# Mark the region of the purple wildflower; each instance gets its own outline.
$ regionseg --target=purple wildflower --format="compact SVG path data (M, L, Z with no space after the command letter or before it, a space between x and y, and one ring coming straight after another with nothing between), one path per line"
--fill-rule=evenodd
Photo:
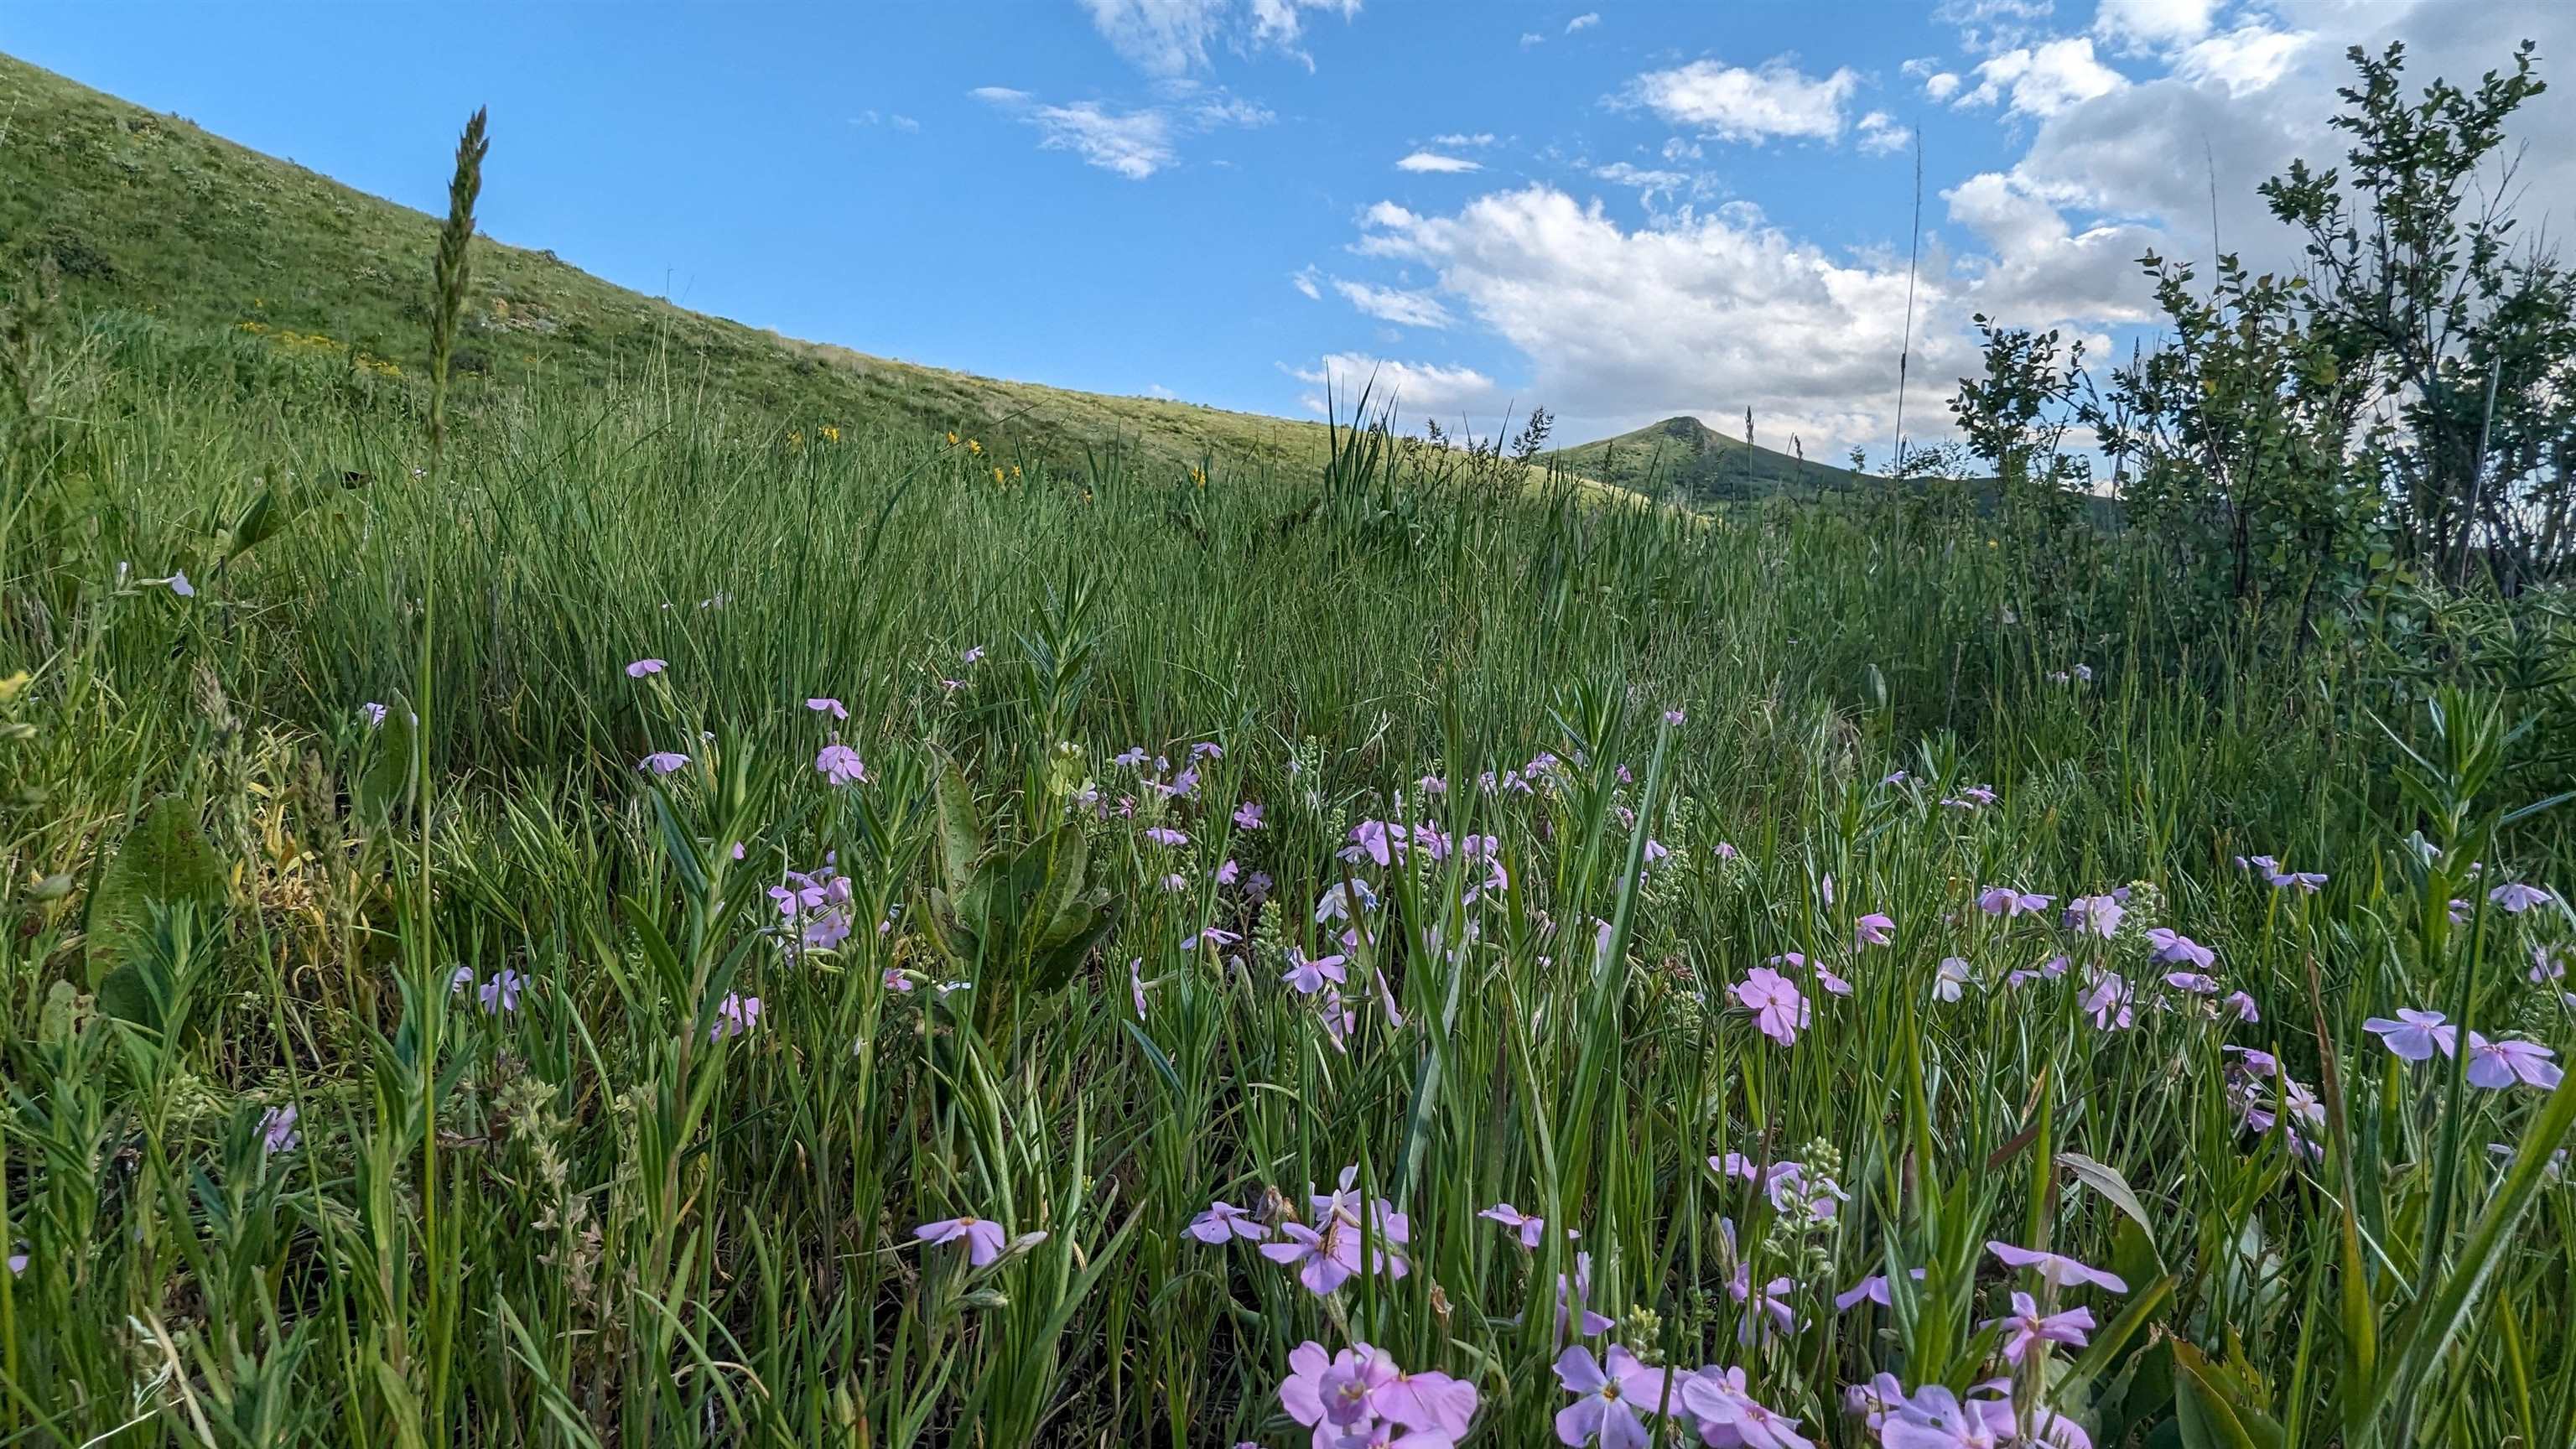
M2466 1080L2472 1085L2488 1089L2503 1089L2519 1082L2544 1089L2556 1088L2564 1074L2554 1062L2552 1049L2535 1042L2511 1039L2491 1041L2474 1032L2470 1036Z
M1200 1242L1213 1245L1223 1243L1234 1237L1255 1240L1267 1238L1268 1231L1251 1212L1222 1200L1215 1200L1202 1212L1191 1219L1185 1230Z
M1555 1415L1555 1427L1559 1441L1566 1446L1600 1445L1600 1449L1644 1449L1651 1439L1640 1414L1661 1412L1669 1395L1669 1372L1641 1364L1626 1348L1614 1344L1607 1350L1606 1363L1581 1345L1567 1347L1553 1366L1562 1386L1577 1399Z
M2215 956L2212 950L2173 929L2160 927L2148 931L2147 937L2154 959L2160 963L2171 964L2187 963L2204 970L2214 965Z
M2006 1330L2003 1351L2007 1361L2020 1366L2035 1350L2044 1356L2052 1343L2081 1348L2088 1342L2089 1333L2096 1325L2090 1309L2084 1307L2043 1315L2031 1294L2015 1291L2011 1296L2014 1311L2010 1316L1988 1323L1989 1327L1999 1324Z
M815 769L826 777L828 783L836 786L867 782L869 777L865 763L856 751L846 744L835 742L825 746L816 756Z
M1740 1003L1755 1016L1759 1030L1783 1046L1794 1045L1798 1031L1810 1024L1811 1010L1794 983L1767 967L1752 968L1744 981L1731 988Z
M2044 1281L2060 1288L2091 1284L2116 1293L2126 1293L2129 1287L2122 1278L2109 1272L2090 1267L2070 1257L2048 1252L2028 1249L1991 1239L1986 1245L1991 1253L2009 1266L2035 1270Z
M758 1021L762 1008L761 998L744 996L738 993L729 993L719 1005L714 1022L710 1029L710 1041L718 1041L747 1034Z
M478 997L485 1013L516 1012L520 995L527 981L527 977L505 967L479 988Z
M2518 882L2508 882L2492 889L2488 894L2489 900L2509 914L2517 915L2552 900L2551 893L2544 889Z
M2437 1049L2447 1056L2456 1052L2457 1027L2447 1025L2444 1013L2399 1009L2394 1020L2376 1017L2365 1020L2362 1030L2380 1037L2391 1052L2408 1061L2427 1061Z
M963 1240L970 1265L980 1267L989 1265L1001 1255L1008 1236L1000 1223L968 1215L921 1224L913 1230L914 1238L930 1247Z

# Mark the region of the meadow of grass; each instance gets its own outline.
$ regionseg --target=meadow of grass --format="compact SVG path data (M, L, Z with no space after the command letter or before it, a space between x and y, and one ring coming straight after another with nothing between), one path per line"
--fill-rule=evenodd
M2576 1416L2569 1198L2550 1167L2576 1096L2488 1080L2475 1053L2401 1061L2362 1022L2430 1008L2492 1040L2564 1041L2562 905L2493 891L2563 873L2566 838L2518 785L2508 723L2471 698L2389 716L2420 762L2371 727L2345 655L2166 658L2139 628L2078 636L2017 596L2011 550L1971 533L1780 509L1725 524L1413 480L1364 432L1326 470L1199 476L1157 463L1070 474L937 434L818 431L649 389L501 394L462 415L436 472L400 384L134 321L66 329L60 416L16 430L8 534L5 1232L23 1266L0 1281L7 1442L1329 1443L1384 1416L1308 1430L1282 1404L1302 1344L1375 1350L1473 1388L1467 1442L1538 1443L1558 1428L1563 1350L1743 1369L1742 1392L1814 1442L1868 1442L1849 1385L2007 1401L2027 1429L2106 1444L2563 1443ZM2011 1294L2090 1316L2088 1344L2004 1361ZM2119 1291L2012 1268L1988 1243L2053 1251L2117 1275ZM1698 1389L1644 1416L1667 1443L1730 1430ZM965 1215L1000 1225L994 1258L915 1232ZM1371 1273L1273 1261L1296 1226Z
M2055 539L1907 507L1696 516L1503 486L1363 428L1313 466L1234 467L764 407L648 374L473 389L429 447L421 379L186 321L39 308L12 309L0 541L1 1076L0 1443L1677 1445L2498 1445L2576 1437L2576 1206L2555 1165L2576 1111L2549 1053L2569 1040L2567 827L2542 780L2564 757L2522 698L2390 673L2347 635L2286 649L2261 626L2176 642L2150 552L2106 548L2052 574Z

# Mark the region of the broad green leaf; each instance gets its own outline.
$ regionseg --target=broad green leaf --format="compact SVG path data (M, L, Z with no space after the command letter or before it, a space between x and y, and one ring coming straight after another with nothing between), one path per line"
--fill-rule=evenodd
M219 910L224 901L225 877L193 805L174 795L164 795L146 806L99 880L87 904L86 969L94 990L105 992L107 977L120 967L138 960L149 950L155 907L194 906L204 918Z
M374 731L370 756L353 790L359 815L375 821L389 818L407 809L417 785L414 710L404 695L397 693L388 706L383 722Z
M2060 1152L2055 1161L2069 1170L2081 1181L2107 1198L2152 1238L2153 1224L2140 1200L2135 1195L2122 1174L2108 1165L2084 1155L2070 1152Z
M951 897L963 896L985 847L971 788L954 760L943 761L935 784L935 805L938 818L943 872Z
M2249 1390L2228 1367L2212 1360L2189 1343L2178 1339L2173 1342L2176 1413L2185 1449L2284 1449L2285 1435L2259 1404L2252 1402Z

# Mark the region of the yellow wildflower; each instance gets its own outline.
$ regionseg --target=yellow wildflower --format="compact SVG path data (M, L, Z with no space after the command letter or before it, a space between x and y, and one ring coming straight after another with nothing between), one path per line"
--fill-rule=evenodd
M946 441L951 446L955 446L960 441L959 436L956 432L951 431L946 434Z
M980 442L969 437L965 445L970 454L980 454L982 451Z
M824 440L837 444L841 439L841 432L837 425L831 425L827 424L820 427L818 431Z

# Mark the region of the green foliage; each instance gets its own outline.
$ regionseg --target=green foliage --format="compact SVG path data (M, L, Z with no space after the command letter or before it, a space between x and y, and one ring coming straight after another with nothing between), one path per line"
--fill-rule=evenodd
M2350 55L2359 77L2331 124L2353 139L2346 170L2298 163L2260 188L2271 214L2303 235L2307 267L2299 276L2251 275L2234 254L2221 252L2210 275L2152 254L2142 259L2171 336L2112 371L2097 393L2073 360L2057 368L2054 335L1987 328L1985 378L1965 380L1955 406L1972 447L2004 472L2007 495L2035 457L2048 459L2046 492L2082 489L2085 480L2061 469L2057 443L2072 422L2094 429L2130 518L2186 587L2172 603L2194 630L2249 612L2278 616L2302 648L2329 620L2426 574L2458 586L2473 578L2513 595L2563 575L2576 547L2576 278L2537 242L2518 238L2501 153L2510 117L2543 88L2526 42L2508 72L2491 72L2470 90L2436 79L2412 102L2403 93L2403 45Z
M996 1009L1063 988L1117 924L1119 909L1106 887L1088 881L1089 840L1077 825L1063 824L1014 851L988 849L970 784L952 761L940 769L936 787L942 885L929 895L929 915L943 951L983 989L978 1003Z
M89 979L104 998L131 1004L130 988L111 985L110 977L121 970L130 971L149 954L158 916L187 907L209 917L224 904L224 871L203 829L197 806L180 796L164 794L143 808L86 898L85 959Z

